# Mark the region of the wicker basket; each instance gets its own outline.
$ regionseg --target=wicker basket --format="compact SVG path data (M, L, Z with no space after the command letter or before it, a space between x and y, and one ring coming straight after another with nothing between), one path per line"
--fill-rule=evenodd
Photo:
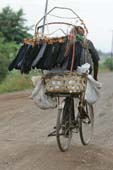
M60 73L50 73L45 76L46 90L47 92L56 93L77 93L84 92L86 88L87 79L87 75L86 74L82 75L77 74L77 72L73 72L71 76L69 72L64 72Z

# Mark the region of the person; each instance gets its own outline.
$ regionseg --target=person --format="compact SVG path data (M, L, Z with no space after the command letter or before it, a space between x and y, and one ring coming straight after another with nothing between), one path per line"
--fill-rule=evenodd
M76 60L74 61L78 62L75 64L79 66L86 63L89 63L91 65L90 72L90 74L93 70L93 76L96 81L98 80L98 75L99 65L99 61L100 59L98 53L91 40L85 38L85 33L84 29L80 26L76 26L71 29L69 38L69 42L68 44L64 55L65 57L69 55L70 50L72 50L72 44L75 40L76 42L76 45L80 47L82 43L82 48L77 48L82 50L81 51L79 56L78 55L77 49L76 51L75 49L76 53L75 51ZM77 42L78 42L80 43L77 44Z
M87 62L92 66L91 59L93 63L93 68L90 69L90 73L91 73L93 69L93 76L96 81L98 80L99 61L100 60L99 55L92 41L88 39L85 38L85 33L84 29L80 26L75 26L75 28L74 26L70 32L69 42L75 42L73 41L77 42L77 41L81 42L83 48L82 49L83 53L84 51L84 55L82 52L83 55L82 54L80 61L81 59L81 66L83 63L84 65L86 61ZM69 109L68 105L70 100L72 102L70 103L71 107L72 118L73 122L75 120L74 109L74 100L69 98L70 97L66 97L65 99L65 103L63 113L63 117L64 123L66 118L69 119L66 116ZM78 109L80 113L82 111L81 115L83 119L87 117L86 111L80 106L80 102L78 108ZM68 43L64 56L67 57L72 46L72 43ZM75 55L76 59L77 57L75 53ZM87 60L88 58L89 56L89 61ZM76 54L77 52L75 51ZM84 57L84 61L83 60ZM86 55L85 53L86 52Z
M80 39L81 37L81 41L83 44L83 48L88 49L88 51L90 55L93 62L93 76L96 81L98 80L98 76L99 66L99 59L100 61L99 55L92 41L88 39L85 39L84 36L85 32L83 28L80 26L79 26L77 27L76 28L77 35Z

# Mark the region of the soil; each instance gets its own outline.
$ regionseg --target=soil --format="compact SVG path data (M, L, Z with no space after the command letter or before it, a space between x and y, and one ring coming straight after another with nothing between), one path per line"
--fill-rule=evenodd
M56 121L57 113L57 109L49 110L42 110L37 107L29 97L31 95L31 91L26 91L10 93L0 95L0 170L70 170L113 170L113 73L109 73L99 74L99 80L104 85L100 91L101 96L97 102L94 106L95 118L94 137L90 144L86 146L83 146L80 141L78 134L74 135L73 144L67 152L61 152L58 147L56 141L56 137L48 137L48 134L52 131Z

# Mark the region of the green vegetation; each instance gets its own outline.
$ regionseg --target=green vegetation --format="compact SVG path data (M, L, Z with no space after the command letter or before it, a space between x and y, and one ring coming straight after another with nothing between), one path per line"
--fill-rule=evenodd
M7 56L4 55L0 53L0 82L4 80L3 79L6 77L7 73L8 61L8 60Z
M102 73L110 71L109 70L106 65L105 65L102 63L100 63L99 66L99 72Z
M19 45L18 45L14 42L4 42L4 38L2 32L0 35L0 82L2 82L5 78L8 72L8 66L11 60L15 57L18 47L19 49Z
M2 81L2 83L0 85L0 93L9 92L23 90L32 88L32 83L29 75L22 75L17 71L13 71L9 74L8 74L4 81Z
M105 67L106 67L111 71L113 71L113 58L108 58L103 62L105 63L103 63Z
M2 83L0 85L0 93L10 92L23 90L28 89L32 89L33 87L32 80L31 82L31 77L37 75L42 74L40 70L33 70L29 73L31 74L26 75L22 75L18 70L13 70L13 71L7 74L7 76L3 82L2 80Z
M8 5L7 7L3 8L1 13L0 14L0 31L3 35L4 39L5 42L9 42L14 41L17 43L21 43L22 42L24 38L28 37L32 37L31 36L28 32L30 29L29 27L25 26L26 19L22 16L24 16L23 10L21 9L20 9L16 12L12 10Z
M27 76L26 77L21 75L20 73L12 72L8 73L8 67L12 60L15 58L17 51L20 47L20 43L22 43L23 39L26 38L33 37L27 32L31 29L29 27L25 26L26 20L23 16L24 16L23 10L21 9L16 12L14 11L9 7L4 7L0 13L0 92L6 91L10 91L22 89L29 88L30 85Z

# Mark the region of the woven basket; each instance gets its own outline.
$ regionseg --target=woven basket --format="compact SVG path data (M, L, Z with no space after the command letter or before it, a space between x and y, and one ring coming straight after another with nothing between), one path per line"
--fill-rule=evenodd
M73 72L71 76L69 72L65 72L61 73L50 73L45 76L46 91L48 92L55 93L80 93L85 91L86 87L87 80L87 76L86 74L84 75L80 75L75 72Z

